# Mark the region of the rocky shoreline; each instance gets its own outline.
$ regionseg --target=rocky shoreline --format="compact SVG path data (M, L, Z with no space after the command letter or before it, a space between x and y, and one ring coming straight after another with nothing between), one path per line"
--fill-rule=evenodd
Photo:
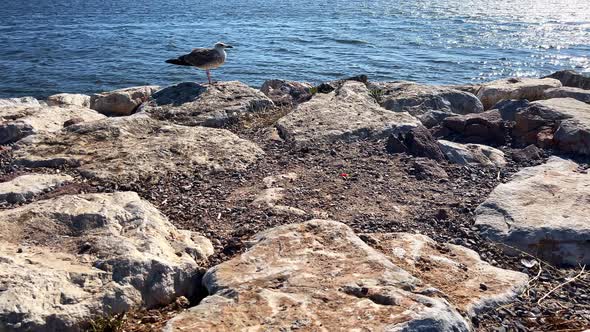
M0 331L184 331L243 330L247 328L315 331L360 328L368 330L507 331L582 331L590 327L590 278L584 266L590 261L590 163L590 78L566 70L543 78L512 78L477 85L432 86L406 82L372 82L363 76L313 86L306 83L271 80L258 90L238 82L218 82L211 85L184 83L169 87L136 87L91 95L59 94L42 101L31 98L0 99L1 184L0 191Z

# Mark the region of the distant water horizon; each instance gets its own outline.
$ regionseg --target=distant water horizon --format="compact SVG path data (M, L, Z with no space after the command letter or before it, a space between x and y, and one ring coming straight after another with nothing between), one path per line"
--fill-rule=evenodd
M358 0L311 2L288 0L237 0L230 3L196 0L138 1L92 0L3 0L0 16L0 98L26 96L44 97L61 92L92 93L139 85L170 85L185 81L206 82L205 73L196 69L165 64L164 60L186 53L196 47L209 47L218 40L234 45L224 66L212 72L213 80L237 80L258 87L267 79L283 79L316 83L362 74L376 81L407 80L431 84L455 84L474 83L506 77L540 77L565 68L590 74L590 2L586 0L510 0L482 1L468 0L362 1Z

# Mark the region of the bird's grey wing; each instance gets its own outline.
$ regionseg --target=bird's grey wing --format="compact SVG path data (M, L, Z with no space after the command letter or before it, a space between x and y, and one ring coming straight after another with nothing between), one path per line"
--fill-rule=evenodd
M213 62L217 62L221 57L219 53L214 49L201 48L197 48L192 50L192 52L181 57L181 59L190 64L194 66L202 66Z

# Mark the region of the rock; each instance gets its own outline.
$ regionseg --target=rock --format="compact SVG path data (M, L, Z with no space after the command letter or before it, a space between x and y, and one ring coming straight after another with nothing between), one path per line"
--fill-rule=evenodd
M518 112L516 116L516 123L513 131L513 135L516 141L525 144L535 144L541 147L555 147L562 151L575 153L586 155L590 155L590 105L571 98L558 98L533 102L527 107Z
M17 105L13 106L0 107L0 144L4 144L13 143L27 136L40 133L57 131L63 128L64 122L74 118L80 118L86 121L92 121L104 118L104 116L90 109L78 106L68 106L58 107Z
M62 94L51 95L47 99L47 104L50 106L61 106L66 105L79 106L87 108L90 108L90 101L91 97L87 95L81 94L60 93Z
M341 79L322 83L314 88L318 92L316 93L321 93L326 94L334 91L342 87L343 84L348 81L353 81L360 82L366 85L368 84L368 79L367 75L359 75Z
M154 94L151 101L141 107L141 112L146 112L155 118L174 122L179 124L192 126L201 125L215 127L222 127L236 120L245 115L274 107L274 103L261 92L237 81L217 82L212 85L202 85L195 83L187 82L165 88Z
M10 203L17 203L24 202L34 196L53 189L62 185L67 182L73 181L72 177L68 175L48 174L28 174L19 176L7 182L0 183L0 201L6 201Z
M309 101L298 106L296 110L279 119L276 125L281 136L288 141L299 143L325 143L337 141L351 142L366 139L377 139L386 137L392 134L404 133L419 125L419 121L405 112L399 113L390 112L380 107L374 99L369 95L369 91L363 83L352 81L345 81L338 89L326 94L317 94Z
M292 187L292 182L296 180L299 176L295 173L292 172L284 174L280 174L266 177L262 180L266 188L261 190L256 196L252 202L251 205L257 208L261 208L271 212L277 215L291 215L304 216L308 214L305 211L294 207L279 204L285 197L285 192Z
M512 154L512 159L518 162L528 162L542 159L543 155L543 153L539 148L534 145L530 145L526 147L526 148L514 151Z
M309 100L312 96L311 90L312 86L311 84L292 81L278 80L274 79L265 81L261 88L261 91L272 100L275 105L296 105Z
M39 102L38 100L33 97L22 97L18 98L0 98L0 107L13 106L42 106Z
M559 71L545 77L547 78L551 78L559 80L562 84L564 86L568 87L572 87L584 89L590 89L590 77L583 75L572 70L562 70L564 71Z
M400 82L388 82L371 84L370 88L373 94L377 96L382 106L389 110L397 112L408 112L419 119L423 125L429 128L439 123L446 117L458 114L478 113L483 112L483 106L476 96L470 93L453 89L435 86L421 85L415 83L402 81Z
M19 142L14 148L14 163L30 167L57 167L66 166L77 167L81 174L87 177L122 182L134 181L143 178L164 176L171 173L192 173L196 171L230 171L243 170L265 153L255 144L240 138L227 130L199 127L179 126L152 119L143 113L127 117L111 118L69 126L58 132L31 136Z
M506 127L502 118L500 111L496 110L491 110L482 113L454 116L445 118L442 123L442 126L446 127L453 134L460 137L462 141L472 143L489 143L499 145L505 144L505 137L507 133Z
M415 158L412 167L412 173L418 180L433 179L448 179L448 175L446 171L438 165L438 163L430 159L424 158Z
M549 89L545 91L545 99L558 98L572 98L585 103L590 103L590 90L586 90L578 88L570 87L563 87L557 88Z
M479 165L491 167L502 167L506 165L506 161L503 152L497 149L488 146L477 144L461 144L444 140L438 140L439 146L442 151L450 162L463 165Z
M515 121L515 117L517 112L522 108L526 107L531 103L527 100L501 100L491 108L499 111L503 120L510 121Z
M149 100L149 99L152 94L161 88L157 86L140 86L136 87L133 87L95 94L91 96L90 107L91 108L105 115L114 115L119 116L132 114L141 104Z
M204 262L213 252L213 247L208 240L189 231L179 231L156 209L133 192L120 192L107 194L67 195L0 212L0 284L6 289L0 293L0 331L82 331L89 327L85 324L95 317L115 314L139 307L149 308L174 302L176 297L194 295L202 275ZM14 254L20 245L28 245L24 253ZM82 246L86 247L86 251L79 251Z
M411 271L412 275L420 279L424 285L423 294L436 294L444 298L450 303L455 306L460 313L465 313L470 317L474 317L481 313L493 309L498 306L515 300L517 295L521 293L527 285L528 276L523 273L497 268L483 261L476 252L461 246L450 244L439 244L425 235L404 233L375 233L366 235L372 240L369 244L383 252L394 264L407 271Z
M446 301L435 296L422 295L421 281L395 265L384 255L360 240L347 225L333 221L313 220L308 222L281 226L259 234L252 239L250 248L244 253L209 270L202 280L210 295L198 305L180 314L169 321L164 331L208 331L217 330L238 331L247 329L272 330L334 331L363 329L375 331L468 331L470 327L466 320Z
M517 254L511 247L525 251L554 264L575 266L579 263L583 265L590 263L590 226L588 219L590 208L588 201L590 194L590 173L578 171L578 165L574 162L555 157L551 157L546 164L523 169L514 176L511 181L496 187L487 199L476 210L476 225L480 230L481 234L493 241L510 245L504 248L508 253Z
M479 90L477 96L481 101L485 109L488 110L497 103L502 100L519 99L525 99L532 101L544 99L546 89L561 87L561 83L557 80L549 78L542 79L526 78L509 78L495 81L483 84Z
M444 155L440 149L437 142L426 128L422 126L415 127L408 132L390 136L387 142L386 149L388 153L406 153L413 156L420 157L425 157L439 161L445 160Z

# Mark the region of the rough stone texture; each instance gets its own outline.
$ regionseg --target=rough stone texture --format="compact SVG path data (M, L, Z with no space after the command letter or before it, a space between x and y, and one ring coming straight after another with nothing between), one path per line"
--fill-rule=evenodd
M489 109L501 100L520 99L526 99L530 101L538 100L544 98L546 89L562 87L561 83L557 80L549 78L542 79L526 78L509 78L495 81L483 84L479 90L477 96L481 101L485 109Z
M590 194L590 173L578 171L577 163L552 156L546 164L523 169L515 175L511 181L495 188L486 201L476 209L476 223L482 235L492 240L523 250L555 264L564 265L590 264L590 205L588 201ZM506 247L507 252L512 254L513 250Z
M73 181L72 177L68 175L50 174L25 174L6 182L0 183L0 201L6 201L10 203L24 202L34 196L50 190L62 185L64 183Z
M590 89L590 77L583 75L572 70L565 70L559 71L547 76L547 78L551 78L559 80L562 84L564 86L568 87L572 87L584 89Z
M93 110L78 106L66 106L60 107L16 105L12 106L0 107L0 144L6 144L15 142L27 136L39 133L48 132L53 132L62 129L65 122L73 118L79 118L88 121L98 120L104 118L104 115L100 114Z
M51 95L47 99L47 104L50 106L61 106L66 105L79 106L83 107L90 108L90 101L91 97L87 95L81 94L60 93L62 94Z
M516 123L513 131L513 135L517 141L526 144L535 144L541 147L556 147L563 151L576 153L586 155L590 155L590 105L571 98L558 98L533 102L527 107L518 112L516 116Z
M294 207L285 205L280 203L285 197L285 192L292 187L292 183L299 177L296 173L291 172L289 173L265 177L263 181L265 188L260 191L252 202L251 205L258 208L266 209L277 215L296 215L303 216L307 214L305 211Z
M141 111L146 112L157 119L172 121L179 124L192 126L201 125L215 127L220 127L228 124L242 116L269 108L275 107L273 102L261 92L237 81L217 82L211 85L205 85L189 82L182 83L162 89L152 96L152 100L141 107Z
M408 112L419 119L427 127L431 127L439 123L446 117L457 114L479 113L483 111L483 106L476 96L470 93L453 89L441 87L424 85L408 82L386 82L371 84L369 88L376 94L382 106L389 110L397 112Z
M144 177L156 177L174 172L191 173L197 170L242 170L257 160L264 152L255 144L243 139L226 130L201 127L192 127L180 126L152 119L143 113L127 117L109 118L103 120L72 125L58 132L32 136L20 141L15 147L14 155L15 163L30 167L59 167L63 165L78 167L82 174L88 177L98 177L106 180L131 181Z
M0 98L0 107L11 106L41 106L41 105L38 100L33 97L22 97L18 98Z
M449 244L440 244L425 235L404 233L374 233L360 236L367 243L383 252L392 262L421 280L423 284L431 286L427 292L443 297L456 307L459 312L472 317L478 314L514 300L527 284L528 278L526 274L518 272L497 268L481 260L478 254L474 251L461 246ZM481 284L486 285L483 290Z
M585 103L590 103L590 90L586 90L578 88L570 87L563 87L557 88L549 89L545 91L545 99L558 98L572 98Z
M511 155L512 159L518 162L528 162L536 160L540 160L543 156L543 152L537 147L534 145L530 145L522 149L514 151L513 151Z
M252 240L250 248L244 253L209 270L202 280L211 294L198 305L170 320L165 328L166 332L223 330L232 331L257 330L273 331L300 329L304 331L332 331L364 329L374 331L468 331L470 327L466 320L444 299L422 294L421 281L395 265L382 253L372 248L355 235L351 229L342 223L322 220L314 220L304 223L285 225L259 234Z
M296 110L280 119L276 125L282 137L287 140L298 143L330 142L337 141L350 142L365 139L383 138L393 134L404 133L421 124L418 120L405 112L397 113L386 110L379 106L373 97L371 97L365 84L354 81L344 81L342 85L332 92L324 94L317 94L309 101L298 106Z
M312 85L308 83L297 82L293 81L278 80L274 79L265 81L260 90L273 101L275 105L295 105L307 101L312 98L311 89L312 89Z
M427 158L415 158L412 165L412 169L411 173L418 179L421 180L431 179L432 180L444 180L448 179L448 174L443 168L439 166L437 162Z
M487 166L502 167L506 165L506 161L503 152L497 149L485 145L475 144L461 144L444 140L438 140L439 146L442 151L450 162L463 165L478 165Z
M499 111L503 120L510 121L515 121L515 117L517 112L521 109L526 107L531 103L527 100L501 100L491 108Z
M441 161L446 160L437 142L426 128L422 126L417 127L412 129L408 132L390 136L387 142L386 147L387 152L392 153L406 153L413 156L420 157L426 157L434 160Z
M122 312L138 306L152 307L169 303L177 296L189 296L193 294L203 272L202 263L213 251L210 241L189 231L179 231L154 207L130 191L110 194L71 195L33 203L19 208L0 212L0 290L0 331L82 331L86 321L98 315L107 315Z
M442 126L450 130L452 134L460 136L462 141L473 143L488 143L500 145L504 144L507 131L502 118L500 111L496 110L492 110L481 113L448 117L443 120Z
M91 96L90 107L95 110L106 115L115 115L119 116L132 114L142 103L148 101L151 95L161 88L157 86L139 86L95 94Z

